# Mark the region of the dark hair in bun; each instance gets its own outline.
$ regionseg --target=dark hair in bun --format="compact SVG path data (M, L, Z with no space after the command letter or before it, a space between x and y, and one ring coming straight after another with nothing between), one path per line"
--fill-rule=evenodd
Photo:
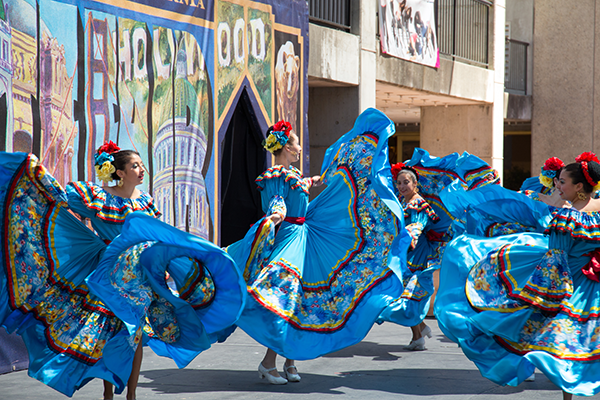
M112 175L113 180L118 181L121 179L116 172L118 170L124 170L127 164L133 155L139 156L138 152L131 150L123 150L110 154L114 157L114 161L112 163L116 171Z
M571 163L562 169L568 172L573 184L583 183L583 191L587 193L591 193L594 191L594 187L586 178L584 174L583 168L581 163L577 162L575 163ZM594 182L598 183L600 180L600 164L594 161L587 161L588 173L590 177Z

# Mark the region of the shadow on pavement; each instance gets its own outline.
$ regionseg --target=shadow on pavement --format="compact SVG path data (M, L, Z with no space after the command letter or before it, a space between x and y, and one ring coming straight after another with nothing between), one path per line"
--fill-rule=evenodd
M408 343L390 345L367 341L362 341L362 342L338 351L321 356L327 358L349 358L357 356L373 357L373 360L380 361L393 361L403 357L390 353L415 353L412 351L403 349ZM450 343L454 345L453 347L459 347L443 335L435 335L428 341L437 341L441 343Z
M536 382L526 382L516 387L504 387L495 385L472 370L416 369L400 369L347 371L338 373L334 376L328 375L316 375L301 371L302 382L283 385L270 385L263 380L258 379L257 373L253 371L217 370L204 370L185 369L177 371L171 370L159 370L143 371L142 375L152 382L140 383L140 387L148 388L155 392L168 394L177 393L244 392L320 394L345 394L344 388L365 391L379 391L383 393L424 396L451 395L509 394L533 390L559 393L558 388L542 374L536 373Z
M338 351L321 356L324 358L350 358L357 356L373 357L373 360L386 361L394 361L399 359L402 357L390 353L395 353L408 352L408 350L404 350L405 344L392 345L375 343L376 342L362 341L362 342Z

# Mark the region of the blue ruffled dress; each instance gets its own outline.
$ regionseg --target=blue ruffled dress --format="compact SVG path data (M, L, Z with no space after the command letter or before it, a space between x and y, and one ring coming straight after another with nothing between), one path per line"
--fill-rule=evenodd
M440 196L447 186L454 185L464 191L470 189L498 183L497 173L486 163L477 157L466 152L462 154L454 153L441 158L432 156L424 149L416 148L411 159L405 163L413 167L419 174L418 187L421 198L415 199L407 204L403 203L405 224L412 240L407 256L407 264L402 273L405 288L403 294L385 309L377 320L378 324L387 321L406 326L415 326L424 320L430 308L430 301L434 291L433 272L439 268L446 244L453 237L455 226L452 215Z
M394 299L400 296L403 288L400 274L410 240L404 228L402 209L393 190L386 140L394 133L394 123L376 109L368 109L357 118L353 129L327 150L322 170L322 177L327 187L309 204L310 178L303 178L298 169L273 166L256 179L261 192L263 210L267 216L278 210L287 218L276 230L269 220L261 219L250 230L244 239L229 246L227 250L243 271L249 296L238 325L254 339L285 357L302 360L312 359L360 342L371 328L380 312Z
M459 217L448 209L452 206L445 204L442 194L450 186L466 191L489 186L498 186L500 182L497 172L484 161L478 157L467 152L450 154L441 158L432 156L424 149L416 148L411 159L405 163L416 169L419 174L419 193L433 209L440 220L432 226L430 237L435 237L438 242L433 255L429 255L429 265L438 269L444 252L445 244L457 233L456 229L461 229L464 222L464 214Z
M499 201L479 205L479 212L490 221L494 219L509 221L519 215L539 232L539 226L547 225L545 233L525 232L488 238L467 234L461 235L448 244L442 264L439 288L435 304L435 311L440 328L449 338L458 343L465 354L476 364L483 376L499 384L516 386L538 369L560 388L576 395L590 396L600 392L600 323L598 319L600 308L600 283L587 277L582 271L593 260L599 260L600 238L600 212L580 212L574 209L548 207L519 194L502 189L507 193L499 193ZM472 195L483 195L476 190Z
M557 209L540 201L537 192L517 192L506 189L498 185L489 185L483 186L476 190L467 191L457 181L440 192L440 196L449 213L455 218L454 231L455 237L462 232L478 236L493 237L523 232L534 232L543 233L547 227Z
M408 203L404 205L404 222L411 239L411 243L407 255L407 268L403 270L403 276L404 290L402 296L386 307L377 320L378 324L387 321L407 326L415 326L422 322L429 309L430 298L434 291L433 272L437 267L440 248L443 247L441 238L427 237L435 225L440 219L430 205L421 198L414 198Z
M209 347L214 333L234 323L243 307L246 288L233 261L219 248L203 240L179 231L153 218L158 213L147 193L134 200L114 197L95 184L71 183L66 193L34 156L21 153L0 153L0 213L1 219L0 322L9 332L16 331L23 337L29 352L29 375L68 396L94 378L102 378L115 384L117 393L122 392L130 375L133 356L142 337L157 353L173 358L178 366L184 366L200 352ZM72 212L90 218L97 235L80 221ZM176 290L170 290L165 279L165 270L174 278Z
M522 184L520 190L522 192L533 192L537 193L548 194L551 190L547 187L543 185L540 181L538 176L534 176L526 179Z

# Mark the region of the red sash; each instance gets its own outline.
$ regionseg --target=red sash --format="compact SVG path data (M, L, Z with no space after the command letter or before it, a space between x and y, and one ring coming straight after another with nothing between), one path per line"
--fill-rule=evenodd
M600 282L600 250L598 249L591 252L583 255L591 257L590 261L581 269L582 273L589 279L596 282Z
M305 217L287 217L283 220L285 221L294 224L300 225L304 224L305 220Z
M445 234L446 233L442 233L431 230L426 231L426 235L427 239L431 242L441 242L444 240L442 240Z

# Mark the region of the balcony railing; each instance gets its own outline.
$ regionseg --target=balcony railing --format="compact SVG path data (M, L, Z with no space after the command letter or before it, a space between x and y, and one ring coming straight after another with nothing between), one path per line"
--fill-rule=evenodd
M309 6L309 21L315 23L339 29L346 31L350 31L350 0L308 0Z
M511 39L507 39L507 47L505 57L505 89L507 92L524 95L527 94L527 59L528 43Z
M487 67L489 63L489 28L491 2L484 0L437 0L436 16L437 22L438 45L440 53L448 55L456 59L464 60L475 64Z
M490 9L493 3L486 0L436 0L436 14L439 52L454 58L487 67L489 62ZM315 23L347 31L350 30L351 0L307 0L309 7L309 21Z

